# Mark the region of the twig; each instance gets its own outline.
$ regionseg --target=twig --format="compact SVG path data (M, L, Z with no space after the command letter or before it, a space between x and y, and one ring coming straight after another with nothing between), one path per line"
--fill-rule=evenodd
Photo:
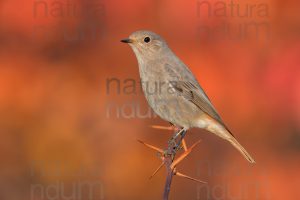
M152 145L146 143L140 140L136 140L139 142L152 149L157 151L162 154L163 154L164 151L161 149Z
M150 179L156 175L159 170L163 167L164 163L163 161L161 164L153 173L149 178Z
M163 200L168 200L171 186L173 175L176 175L175 170L175 169L172 165L177 152L180 148L179 148L185 135L186 131L186 130L181 129L183 130L179 130L179 132L175 131L174 135L176 136L180 133L179 141L177 142L172 142L172 141L174 138L174 136L172 138L168 143L168 147L166 151L166 153L164 157L164 161L167 172L167 174L164 191L163 198ZM179 160L178 164L180 162ZM176 141L176 138L175 139Z
M172 180L174 173L173 169L170 168L172 167L170 167L172 163L172 161L171 156L169 156L164 159L166 159L165 164L167 171L167 175L165 185L163 197L163 200L167 200L169 199L169 195L171 187Z
M172 180L174 175L202 183L206 183L204 182L199 180L183 174L179 172L176 170L176 166L193 151L192 150L201 142L199 141L194 144L189 148L187 148L187 146L184 140L184 137L186 133L186 131L182 129L180 130L176 127L168 127L156 126L152 126L152 128L167 130L171 130L175 131L173 137L169 140L167 149L166 150L162 150L161 148L151 145L139 140L138 141L147 147L156 151L161 155L160 157L162 161L161 165L158 167L150 177L150 179L161 169L163 165L165 165L167 173L167 174L163 196L163 200L168 200L171 187ZM175 159L177 152L182 148L184 149L184 153L181 155L176 159Z
M178 164L192 152L192 150L201 142L200 140L194 144L182 154L176 159L173 161L170 167L173 169L175 169L176 165Z

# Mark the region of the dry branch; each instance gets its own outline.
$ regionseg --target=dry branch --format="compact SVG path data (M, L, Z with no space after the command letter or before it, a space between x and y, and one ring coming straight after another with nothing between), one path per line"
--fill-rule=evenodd
M163 200L168 200L171 187L172 180L174 175L198 182L201 183L206 183L204 182L199 180L183 174L179 172L176 170L176 166L193 151L192 150L201 142L199 141L194 144L189 148L187 146L184 140L184 138L186 131L181 129L180 131L177 127L174 127L150 126L153 128L165 130L172 130L175 132L172 138L170 139L168 143L168 147L164 150L160 148L146 143L140 140L137 140L141 143L147 147L156 151L160 153L160 157L162 161L161 165L156 169L150 177L150 179L157 174L157 172L161 169L163 165L165 165L167 173L164 192L163 196ZM185 152L176 159L175 158L178 151L183 148Z

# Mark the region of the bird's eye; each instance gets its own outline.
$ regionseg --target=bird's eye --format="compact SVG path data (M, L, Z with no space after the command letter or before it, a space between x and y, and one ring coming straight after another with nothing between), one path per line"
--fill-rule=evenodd
M150 38L149 37L145 37L144 40L145 43L149 43L150 42Z

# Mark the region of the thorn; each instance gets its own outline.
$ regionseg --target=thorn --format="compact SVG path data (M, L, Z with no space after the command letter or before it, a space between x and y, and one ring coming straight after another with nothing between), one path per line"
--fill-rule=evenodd
M165 164L163 161L161 164L154 172L149 178L150 179L152 179L158 172L163 166Z
M170 167L172 168L170 169L174 169L177 164L178 164L186 157L192 152L193 148L194 148L202 141L200 140L198 141L194 144L181 155L176 159L174 160Z
M166 126L152 125L150 127L155 129L166 130L175 130L173 126L169 126L169 127Z
M146 143L140 140L136 140L141 143L147 147L152 149L162 154L165 152L161 149L152 145Z
M187 151L188 150L185 140L186 139L182 139L182 145L184 149L184 151Z
M207 184L207 182L202 181L191 177L183 174L179 172L175 172L174 174L180 177L188 179L194 181L201 183Z

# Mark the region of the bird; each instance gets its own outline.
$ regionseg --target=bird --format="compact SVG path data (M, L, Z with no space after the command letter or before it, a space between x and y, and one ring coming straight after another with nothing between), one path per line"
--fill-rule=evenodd
M239 142L227 127L223 121L207 95L191 71L175 54L169 47L166 41L159 35L151 31L145 30L134 31L128 38L120 40L121 42L129 44L135 55L138 63L142 89L145 97L149 105L158 116L164 120L169 122L177 127L181 128L182 132L186 132L188 129L195 128L203 129L218 136L232 144L251 164L256 162Z

